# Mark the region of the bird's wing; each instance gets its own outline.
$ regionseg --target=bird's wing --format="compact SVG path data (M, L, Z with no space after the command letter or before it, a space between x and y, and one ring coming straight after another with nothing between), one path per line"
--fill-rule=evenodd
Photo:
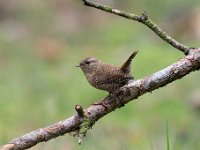
M131 76L126 76L116 75L118 76L114 76L111 78L106 78L108 79L104 81L104 85L105 83L114 84L125 84L128 80L135 79Z
M97 81L99 85L102 84L124 84L129 80L134 79L132 75L128 73L121 72L120 67L115 66L106 64L103 64L101 67L100 71L97 71L95 75L95 78L97 79L94 79L96 83Z

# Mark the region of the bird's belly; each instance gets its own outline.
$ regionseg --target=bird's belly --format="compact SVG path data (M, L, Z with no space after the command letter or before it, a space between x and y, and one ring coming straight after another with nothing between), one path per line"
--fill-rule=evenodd
M97 86L94 86L98 89L110 92L113 92L123 86L124 85L114 84L101 84Z

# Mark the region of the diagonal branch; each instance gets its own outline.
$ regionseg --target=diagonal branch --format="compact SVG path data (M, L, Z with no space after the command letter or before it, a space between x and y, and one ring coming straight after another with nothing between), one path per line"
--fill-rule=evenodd
M160 71L157 72L149 76L139 80L133 81L123 87L118 91L111 96L106 97L100 102L104 105L92 105L84 110L85 112L92 123L94 123L101 118L109 113L113 111L117 108L120 108L120 104L116 104L116 99L120 98L123 102L125 104L133 100L146 93L154 90L164 86L178 79L179 79L192 72L200 69L200 48L198 49L192 49L190 53L185 57L181 59L177 62ZM17 150L26 149L31 147L41 142L47 141L54 138L76 130L78 129L80 124L83 122L83 118L79 115L74 115L68 119L64 120L52 125L45 128L39 129L17 138L11 141L7 144L1 147L0 150Z
M125 11L118 10L108 6L93 2L90 0L81 0L83 1L85 5L99 9L116 15L121 16L125 18L130 19L135 21L140 22L148 27L162 39L166 42L171 45L177 49L181 51L186 55L189 53L190 48L180 43L171 37L160 28L151 20L148 17L147 13L143 13L141 16L137 15L125 12Z

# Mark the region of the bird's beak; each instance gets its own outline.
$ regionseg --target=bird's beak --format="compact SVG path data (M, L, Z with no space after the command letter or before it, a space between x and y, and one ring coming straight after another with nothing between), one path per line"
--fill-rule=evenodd
M80 64L79 64L74 67L80 67Z

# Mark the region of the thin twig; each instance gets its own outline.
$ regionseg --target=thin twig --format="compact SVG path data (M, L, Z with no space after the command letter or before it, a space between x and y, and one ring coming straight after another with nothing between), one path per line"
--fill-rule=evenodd
M160 71L157 72L147 77L131 82L123 87L118 91L111 96L105 97L100 103L105 105L92 105L84 110L89 120L94 123L101 118L112 111L121 106L121 105L116 103L116 98L120 98L123 102L125 104L129 102L134 99L136 99L140 96L146 93L154 90L164 86L178 79L179 79L192 72L200 69L200 48L198 49L194 49L185 57L181 59L177 62ZM7 144L1 147L0 150L20 150L29 148L41 142L46 141L73 131L76 131L84 121L83 117L76 115L45 128L36 130L15 139L11 141ZM84 111L79 111L81 115ZM78 110L82 110L79 106Z
M99 9L113 14L118 15L125 18L130 19L135 21L140 22L148 27L161 38L168 43L177 49L181 51L186 55L189 53L190 49L189 47L182 44L177 41L171 37L160 28L151 20L149 18L146 12L141 15L139 15L128 13L124 11L118 10L106 5L104 5L97 3L93 2L90 0L81 0L83 1L85 5Z
M78 105L77 106L76 104L75 109L77 112L78 116L83 117L85 116L84 111L82 106Z

